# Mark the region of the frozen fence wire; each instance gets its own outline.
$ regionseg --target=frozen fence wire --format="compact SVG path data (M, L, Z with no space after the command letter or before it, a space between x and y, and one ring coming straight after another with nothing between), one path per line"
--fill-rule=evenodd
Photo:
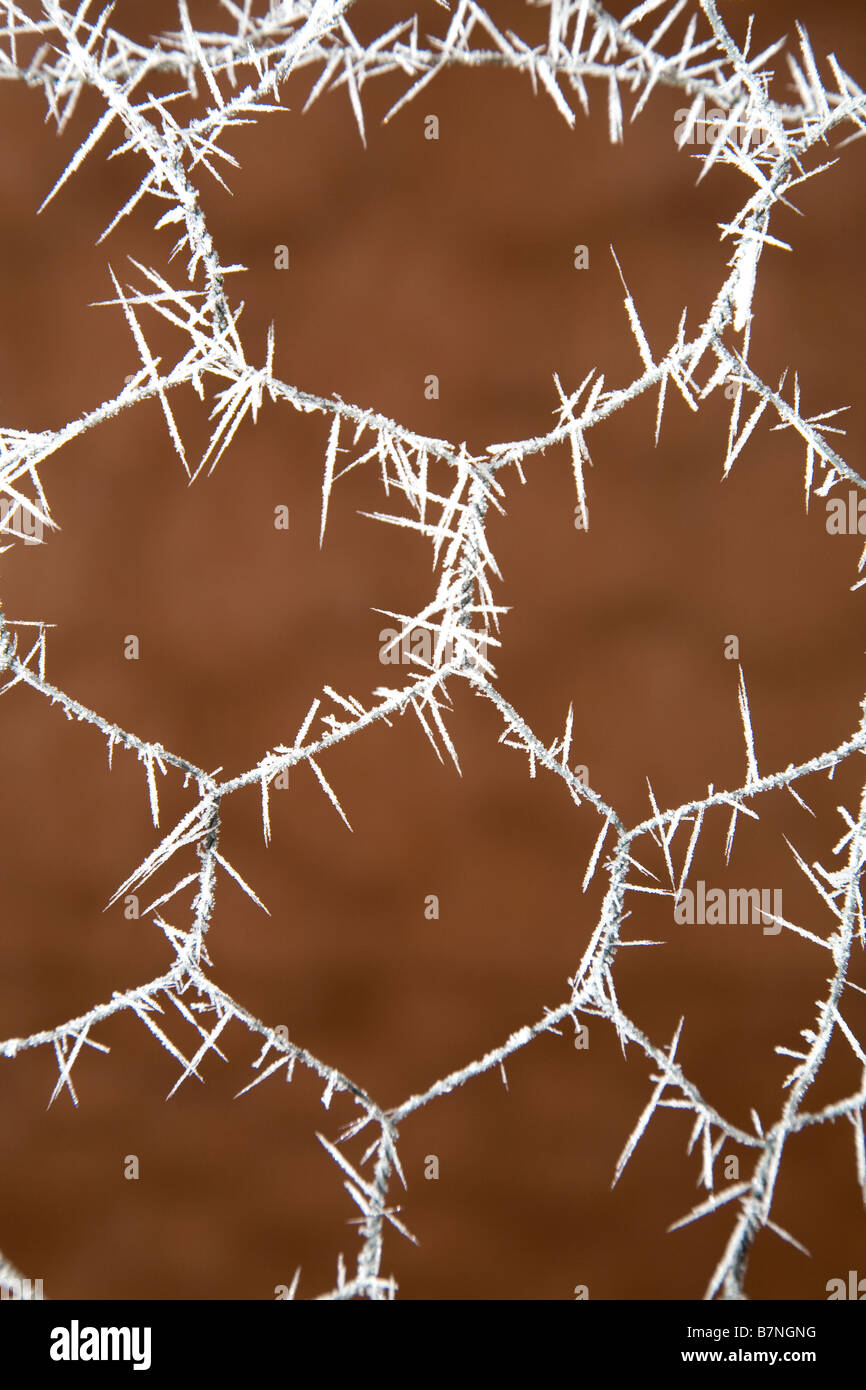
M786 59L795 101L776 100L768 64L785 42L751 53L751 20L738 40L725 28L714 0L645 0L619 21L595 0L550 0L548 43L533 47L472 0L455 0L438 37L423 34L412 16L363 45L351 29L352 0L284 0L254 14L255 4L223 4L231 27L197 33L181 0L178 29L143 47L109 26L110 11L8 2L0 6L0 77L42 89L49 114L62 129L85 88L99 96L103 113L45 198L47 204L100 146L146 157L145 177L101 234L107 238L140 203L179 234L169 260L186 255L185 273L136 262L129 284L114 276L113 306L124 315L142 367L112 398L57 429L31 432L0 426L0 489L7 535L53 526L42 467L70 441L152 397L160 401L171 445L190 479L217 467L247 414L255 421L264 398L325 417L320 544L343 477L360 466L377 466L389 509L368 514L383 523L412 529L432 543L435 584L428 602L415 614L398 614L401 642L418 626L433 634L432 662L418 659L404 686L379 688L366 700L325 687L294 736L238 776L224 779L98 714L48 680L46 626L0 617L0 663L8 689L21 684L105 736L109 748L134 752L142 767L154 828L160 828L159 780L178 773L199 798L116 890L111 902L144 886L159 869L174 863L179 878L148 910L172 952L166 972L41 1032L0 1042L6 1060L34 1047L53 1046L59 1074L52 1101L65 1089L77 1105L72 1072L83 1046L100 1048L99 1023L122 1010L134 1013L180 1066L174 1091L225 1043L228 1024L238 1023L261 1041L249 1089L300 1064L321 1078L325 1108L336 1091L350 1093L360 1113L336 1143L318 1136L362 1216L354 1274L341 1263L329 1298L392 1298L397 1285L382 1272L387 1228L410 1235L393 1201L401 1171L398 1135L415 1111L496 1068L543 1033L586 1016L605 1019L650 1062L653 1089L616 1166L616 1182L657 1109L671 1106L692 1114L700 1183L707 1194L678 1226L732 1204L732 1229L705 1290L706 1297L745 1298L750 1249L765 1228L798 1244L770 1215L784 1148L804 1128L843 1118L851 1125L856 1176L866 1202L866 1050L845 1017L851 953L866 945L861 880L866 854L866 787L856 808L839 807L845 826L833 871L793 857L835 922L828 937L786 920L780 925L822 951L828 987L798 1046L776 1048L793 1061L774 1124L745 1129L725 1117L676 1060L683 1021L670 1039L650 1040L618 1003L615 981L619 948L652 944L620 939L627 898L647 891L677 899L688 876L705 822L718 809L730 814L726 852L729 857L738 821L767 790L787 789L866 751L866 710L847 740L782 771L762 768L742 670L738 698L745 747L743 782L662 811L650 789L651 816L629 827L600 792L569 770L572 714L549 743L508 703L489 652L499 644L498 568L488 540L488 514L505 510L508 485L527 458L560 443L569 445L584 529L589 527L588 435L596 425L648 392L657 392L656 440L669 390L677 390L693 412L724 387L735 385L723 475L738 461L763 417L801 437L806 507L841 478L861 488L866 482L826 439L840 406L804 417L798 378L766 382L749 362L753 298L762 255L791 249L769 231L773 210L821 170L830 137L859 138L864 132L866 93L830 54L826 84L804 29ZM541 436L491 444L478 456L450 441L420 435L367 406L301 390L275 376L273 327L263 361L250 360L226 282L245 268L222 261L200 202L199 183L234 161L220 145L226 130L280 108L286 83L313 69L308 105L332 88L344 87L364 141L363 87L381 74L402 73L407 87L385 118L391 119L445 68L486 65L524 73L569 124L599 96L614 143L660 85L678 89L689 105L677 139L685 147L707 107L723 113L710 143L698 147L702 179L720 162L744 175L747 197L722 232L733 248L726 273L700 324L688 332L684 312L673 343L652 346L621 268L626 318L641 363L632 381L612 388L595 369L572 391L557 378L558 422ZM448 726L449 688L462 680L500 713L504 745L525 755L530 776L545 770L598 812L601 828L582 886L604 871L608 881L600 916L560 1003L486 1053L387 1110L352 1076L253 1016L210 977L206 937L218 909L218 885L229 875L262 907L231 861L220 823L224 800L243 787L260 787L263 837L270 841L269 787L282 771L307 762L342 821L349 819L319 764L320 754L380 721L412 711L439 758L461 766ZM190 458L171 406L171 395L188 386L213 401L211 438L200 459ZM849 1048L863 1072L857 1090L810 1111L807 1100L831 1046ZM171 365L151 352L146 328L155 315L177 331L182 349ZM723 1152L735 1147L754 1161L748 1179L723 1187L715 1170ZM196 1029L201 1042L189 1057L171 1039L168 1004ZM189 926L167 920L168 903L192 889ZM145 95L147 76L177 77L173 95ZM430 482L433 463L446 466L450 488L439 493ZM186 93L202 97L204 113L181 119ZM367 1147L350 1159L348 1144L362 1135Z

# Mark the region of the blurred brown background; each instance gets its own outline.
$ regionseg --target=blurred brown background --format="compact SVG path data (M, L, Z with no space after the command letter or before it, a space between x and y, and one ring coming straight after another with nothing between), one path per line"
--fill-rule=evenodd
M366 150L342 90L300 113L314 76L305 69L282 94L292 108L226 138L241 167L203 185L203 204L223 260L250 268L231 282L249 360L263 361L268 323L275 322L277 373L305 389L333 393L470 448L547 431L557 402L552 372L572 391L593 365L618 385L640 370L609 245L614 246L655 352L668 348L685 304L694 329L722 279L732 246L717 231L747 197L741 176L719 166L696 188L696 165L673 145L677 94L658 90L619 147L609 146L604 88L571 132L546 95L504 71L445 72L387 126L380 121L407 79L382 77L365 88ZM647 776L662 807L744 779L745 755L727 634L738 635L762 773L834 747L856 729L863 690L863 591L851 592L861 540L827 534L822 499L803 512L803 448L765 418L723 484L727 402L716 397L694 417L671 391L657 449L654 392L590 434L589 534L576 531L570 457L557 449L506 478L506 515L489 523L507 613L495 659L501 690L549 744L575 709L574 759L628 823L648 815ZM503 746L494 708L455 685L449 723L464 773L439 764L416 722L377 727L321 760L354 828L347 832L307 768L271 797L273 845L264 847L256 792L226 802L222 849L271 910L267 918L224 875L208 940L215 980L251 1010L394 1106L561 1002L597 917L604 877L579 891L599 818ZM140 405L59 452L41 470L58 533L1 557L2 605L9 618L49 621L48 678L122 726L228 776L291 740L323 683L364 700L402 671L378 663L380 608L412 613L432 592L429 542L360 515L389 508L371 464L335 487L323 550L318 535L326 421L266 402L256 428L248 419L213 474L188 485L156 402ZM267 1298L301 1266L300 1298L332 1287L338 1251L354 1266L357 1212L314 1131L333 1139L355 1110L297 1069L290 1089L278 1075L237 1101L259 1047L239 1026L168 1103L178 1068L137 1020L121 1017L93 1032L112 1054L86 1049L76 1064L77 1111L66 1092L45 1110L57 1076L53 1053L40 1048L0 1066L0 1248L54 1298ZM605 1024L590 1021L590 1050L548 1034L495 1071L411 1117L400 1134L408 1192L394 1195L419 1247L389 1234L383 1263L405 1298L568 1298L583 1283L593 1299L700 1298L728 1235L732 1208L671 1235L665 1230L703 1197L686 1115L660 1111L612 1193L614 1164L651 1091L651 1068ZM155 842L142 766L87 728L20 687L0 705L2 879L0 1037L47 1029L167 967L162 933L104 904ZM145 169L136 156L105 161L106 141L39 218L35 211L102 108L86 93L59 139L37 90L0 84L0 421L14 428L55 428L114 394L140 361L120 310L85 306L113 296L109 272L141 284L128 255L163 272L175 231L153 232L153 202L94 245ZM788 1058L826 989L827 963L812 946L745 927L676 927L667 901L634 894L626 936L667 942L618 956L619 1000L658 1043L686 1017L678 1057L714 1105L742 1126L774 1123ZM863 142L796 195L803 216L778 208L771 229L794 247L761 258L752 360L769 377L798 370L807 413L849 404L842 455L862 467ZM803 1134L786 1149L773 1217L810 1249L809 1259L767 1232L754 1247L747 1288L754 1298L823 1299L828 1278L866 1272L866 1228L848 1123ZM799 872L782 836L825 866L860 793L860 761L799 785L815 819L784 793L762 798L760 823L741 819L729 868L723 860L727 815L708 816L692 876L713 885L782 888L786 916L826 935L831 918ZM820 58L831 50L861 83L866 75L866 26L860 2L761 0L753 52L803 20ZM178 24L172 6L119 0L111 23L140 35ZM840 1043L809 1100L813 1107L857 1089L860 1070ZM186 390L171 397L191 459L207 447L209 409ZM547 11L502 2L496 22L544 41ZM402 17L400 5L376 2L351 11L362 39ZM192 802L173 773L160 782L163 834ZM141 891L144 906L195 864L190 856ZM419 10L422 27L441 34L449 16L432 3ZM846 999L846 1022L866 1034L863 996ZM732 0L721 9L739 39L748 7ZM194 1046L186 1024L159 1019L182 1049ZM200 3L193 21L216 28L218 6ZM140 1181L123 1179L124 1155L140 1156ZM172 342L142 313L155 352ZM181 927L190 920L184 894L167 915ZM139 635L141 659L124 660L124 636ZM574 245L589 246L589 270L573 269ZM272 526L279 503L291 508L288 533ZM278 244L290 246L291 270L273 268ZM440 376L440 400L424 399L427 374ZM423 139L429 113L440 117L439 142ZM424 918L429 893L440 896L439 921ZM439 1156L439 1181L423 1177L429 1154ZM851 978L866 985L860 946Z

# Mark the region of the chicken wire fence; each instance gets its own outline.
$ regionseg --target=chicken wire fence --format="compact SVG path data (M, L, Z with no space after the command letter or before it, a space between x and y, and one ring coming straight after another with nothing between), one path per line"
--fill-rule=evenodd
M172 954L166 971L41 1032L0 1041L0 1054L10 1062L27 1049L54 1048L59 1076L51 1100L65 1089L77 1105L73 1068L84 1047L100 1048L99 1024L124 1010L136 1015L179 1065L175 1091L237 1022L261 1044L249 1089L300 1064L322 1079L324 1107L338 1091L351 1097L359 1113L337 1138L317 1136L361 1214L353 1270L340 1259L330 1298L394 1298L384 1243L389 1227L413 1238L394 1199L404 1181L398 1136L416 1112L504 1063L543 1034L592 1018L606 1021L651 1064L652 1091L615 1165L618 1179L657 1109L678 1108L694 1117L688 1147L706 1195L678 1226L730 1206L730 1231L703 1293L706 1298L745 1299L752 1246L767 1229L802 1248L773 1218L774 1195L785 1149L803 1130L838 1120L849 1124L857 1180L866 1202L866 1049L846 1017L853 952L866 941L860 880L866 858L866 785L857 805L838 807L843 823L835 868L795 859L828 915L826 935L767 911L762 919L809 942L828 979L814 1017L775 1050L790 1061L774 1123L743 1128L722 1114L676 1059L682 1021L672 1037L650 1039L617 1001L620 948L652 945L621 934L627 914L647 891L680 903L702 830L715 811L728 817L727 859L740 817L758 818L753 804L765 791L784 789L803 806L797 783L866 751L866 712L844 743L783 769L758 768L745 675L738 677L746 765L742 782L663 810L650 789L651 815L631 826L571 763L573 711L554 741L547 743L500 690L494 660L502 611L487 526L528 458L560 443L570 447L580 529L589 528L588 437L592 428L649 392L657 394L656 441L668 393L678 392L692 412L720 393L731 401L725 477L762 423L798 436L804 459L804 506L841 480L862 489L866 482L828 441L836 409L804 415L798 379L764 380L750 362L753 296L761 257L786 246L770 230L771 215L848 144L866 130L866 93L831 53L823 77L806 31L752 54L752 22L743 16L734 35L711 0L646 0L620 20L595 0L548 0L548 42L533 47L472 0L440 1L443 29L433 38L412 15L365 44L352 32L352 0L286 0L266 6L222 0L219 28L197 31L182 0L178 28L144 46L110 26L110 10L5 2L0 50L0 76L42 90L50 118L63 130L85 89L98 96L103 112L44 200L57 197L85 160L107 149L146 156L146 173L102 235L111 234L140 203L151 209L156 229L175 225L179 237L166 263L139 264L110 302L124 317L142 364L112 398L54 430L0 429L0 481L6 549L55 525L41 475L62 446L146 400L158 399L178 462L190 479L215 468L248 415L254 422L264 399L324 417L320 545L344 475L363 465L378 471L388 509L374 513L379 522L409 528L432 544L435 588L420 612L390 615L400 624L396 643L421 630L431 639L423 651L413 644L405 686L377 688L366 701L326 685L293 737L237 776L225 779L98 713L49 681L46 623L21 623L0 613L0 660L7 690L21 685L104 737L110 757L133 751L142 767L157 843L110 899L140 891L157 871L172 864L178 878L145 910ZM245 268L224 262L210 232L198 187L235 161L220 145L227 130L281 108L283 92L309 69L314 79L306 105L343 86L364 141L364 85L383 73L403 74L407 85L385 119L395 116L446 68L487 65L522 73L572 127L576 108L604 107L611 142L619 143L658 85L678 89L685 103L676 143L683 148L713 109L713 125L696 150L702 179L718 162L745 176L745 201L721 233L733 249L722 282L698 327L687 331L685 311L674 342L651 346L624 277L624 308L640 361L632 382L612 388L595 369L573 390L555 377L557 423L538 436L489 445L483 453L408 429L369 406L301 390L274 374L274 329L263 360L250 360L227 279ZM582 883L607 876L601 911L559 1004L422 1091L386 1109L340 1059L324 1059L250 1012L211 976L206 934L219 918L217 883L226 875L260 901L232 864L220 825L225 799L243 788L260 788L263 838L270 842L269 794L276 779L305 762L342 820L348 818L317 760L325 751L405 711L417 718L437 757L461 765L447 723L451 688L461 681L497 711L503 745L526 756L528 774L561 778L576 806L593 807L600 829ZM201 459L189 457L171 405L174 393L191 388L212 406L213 432ZM861 1073L860 1089L815 1108L808 1100L831 1049L852 1052ZM198 793L195 803L165 834L160 826L159 780L173 774ZM171 364L151 353L147 327L159 319L177 331L183 349ZM173 1040L165 1015L175 1009L201 1038L189 1057ZM0 1255L0 1284L21 1290L28 1282ZM732 1183L719 1170L734 1152L750 1170ZM146 84L157 75L176 82L176 92L153 96ZM201 96L200 113L182 120L179 100ZM782 53L784 81L768 65Z

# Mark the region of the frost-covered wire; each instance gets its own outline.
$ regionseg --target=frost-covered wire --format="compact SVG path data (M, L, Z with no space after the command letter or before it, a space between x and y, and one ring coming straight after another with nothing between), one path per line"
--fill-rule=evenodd
M704 1296L744 1299L750 1249L764 1229L800 1244L770 1216L783 1150L803 1128L843 1118L850 1123L857 1179L866 1202L866 1048L846 1018L852 953L866 944L861 883L866 854L866 788L855 811L839 807L845 824L835 871L794 858L835 923L827 937L786 919L777 924L825 952L827 990L798 1046L776 1048L796 1063L782 1086L777 1120L745 1129L724 1116L676 1060L685 1019L668 1040L651 1040L621 1006L615 986L620 951L654 945L622 936L628 902L647 892L678 900L709 816L729 814L727 857L741 816L757 818L754 801L771 789L787 789L803 805L796 783L866 751L866 709L846 740L782 771L762 771L743 670L737 696L744 741L744 780L662 811L650 786L651 816L633 826L569 768L573 711L553 739L528 725L500 688L491 650L499 646L498 567L489 543L488 516L505 511L508 488L530 456L567 445L584 530L590 525L589 436L595 427L648 392L657 393L656 442L669 392L678 391L692 412L724 387L735 385L722 473L726 477L765 416L803 444L805 506L841 478L866 489L866 481L827 441L838 406L804 417L798 376L765 382L749 360L755 289L762 256L791 249L770 231L774 211L827 165L820 160L832 135L860 138L866 129L866 93L831 54L826 86L806 32L798 25L798 54L785 51L792 101L777 100L769 66L786 41L752 55L750 20L739 43L727 29L713 0L645 0L619 20L595 0L548 0L548 41L533 47L472 0L453 0L440 35L423 35L413 15L362 45L351 26L353 0L281 0L265 8L223 0L226 29L197 33L181 0L177 28L144 47L110 26L110 8L0 3L0 76L42 91L50 118L63 130L85 89L100 97L102 113L44 200L54 199L98 147L109 157L145 156L145 176L101 236L111 237L140 204L154 216L154 230L176 227L177 241L162 266L133 261L129 280L111 271L114 294L103 303L122 312L142 364L111 398L58 428L32 432L0 425L0 496L7 500L1 530L14 538L24 518L53 527L41 473L64 445L146 400L159 399L172 448L190 479L223 463L242 420L256 417L264 399L325 418L320 544L344 476L360 466L378 469L386 503L371 518L415 531L432 546L435 584L419 612L389 614L401 624L395 643L421 627L435 638L430 662L416 656L405 686L379 688L365 699L324 687L294 735L237 776L221 777L94 712L47 679L47 623L17 623L0 613L0 664L5 690L21 684L105 737L109 752L132 751L142 765L153 825L160 829L159 780L180 774L198 799L159 839L110 900L139 889L170 862L178 877L145 911L166 938L170 963L162 974L30 1037L0 1041L0 1055L10 1060L31 1047L54 1047L59 1075L51 1100L66 1090L77 1105L72 1069L84 1046L108 1050L93 1034L114 1013L131 1010L178 1063L177 1091L237 1024L262 1043L247 1090L300 1064L321 1078L325 1108L337 1091L350 1094L359 1113L337 1141L318 1136L361 1214L354 1275L340 1262L331 1298L394 1298L397 1284L381 1272L389 1230L412 1238L391 1195L402 1182L398 1132L414 1113L496 1067L544 1033L588 1017L603 1019L647 1058L653 1091L623 1149L612 1180L617 1181L658 1108L689 1112L703 1198L676 1225L681 1226L730 1204L737 1214ZM684 310L673 342L652 345L612 247L637 356L633 380L613 387L596 367L573 389L555 377L557 421L538 436L489 444L483 454L409 429L371 407L301 390L275 375L273 327L261 358L243 338L229 284L245 267L223 262L200 198L205 177L223 182L235 160L220 145L226 130L282 109L285 85L313 70L307 106L331 89L344 88L364 142L364 88L378 76L401 73L406 87L384 119L392 119L446 68L509 68L546 95L569 126L599 92L611 140L619 143L658 85L676 88L689 103L678 141L682 149L708 105L724 114L707 148L697 151L702 179L720 162L743 174L748 195L722 232L732 251L705 317L688 331ZM349 1074L253 1016L210 977L207 944L224 878L232 877L260 908L268 910L231 862L221 823L221 806L236 790L259 786L263 839L271 841L269 787L288 768L308 764L338 817L351 829L349 814L317 761L321 754L372 726L408 714L418 720L437 757L461 766L448 726L451 688L462 680L499 714L502 745L526 757L528 773L561 777L576 805L592 805L601 825L582 885L608 875L601 912L560 1002L483 1055L387 1109ZM862 1068L860 1088L810 1111L806 1104L831 1046L849 1048ZM171 403L177 392L190 388L212 403L213 432L200 459L189 458ZM716 1169L722 1154L736 1148L754 1160L748 1179L719 1187ZM147 335L156 318L174 327L180 346L171 364L152 353ZM170 1037L175 1012L195 1028L199 1041L188 1057ZM147 81L158 73L177 89L154 96ZM186 928L172 910L190 892ZM361 1134L366 1148L350 1161L347 1146Z

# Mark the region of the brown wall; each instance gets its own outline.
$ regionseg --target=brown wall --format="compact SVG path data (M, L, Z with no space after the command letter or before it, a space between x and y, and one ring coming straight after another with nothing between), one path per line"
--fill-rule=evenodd
M525 78L449 71L385 127L380 120L406 79L383 78L366 89L367 149L362 148L343 90L301 113L310 73L285 88L291 110L230 134L232 196L208 182L202 200L223 258L250 267L233 285L249 360L263 361L267 324L276 323L276 369L285 381L371 407L471 449L548 430L556 402L552 371L572 390L594 365L615 385L640 369L609 247L613 244L655 350L670 345L684 304L694 328L723 278L731 247L717 232L744 200L741 176L718 167L703 183L672 137L677 97L658 91L617 148L608 145L604 89L572 130ZM490 521L504 616L499 688L549 744L574 704L574 757L629 823L648 815L647 776L662 807L743 780L745 756L727 634L738 635L762 773L834 747L856 728L863 691L863 591L852 592L860 541L827 534L822 499L803 512L803 448L764 419L725 483L726 403L715 397L694 417L674 393L653 448L655 400L642 400L590 434L589 534L575 530L570 459L556 449L506 478L506 515ZM223 877L209 941L213 977L245 1006L394 1106L561 1002L596 919L604 884L579 891L599 819L499 742L496 710L457 685L450 725L464 773L439 764L416 723L377 727L321 760L354 828L347 832L307 768L272 796L273 844L264 847L257 793L240 793L225 806L223 850L268 906L268 918ZM388 507L370 464L336 486L323 550L317 543L326 421L266 402L256 428L247 420L213 474L188 486L156 403L144 403L57 453L41 470L58 533L0 557L4 613L49 622L48 678L119 724L207 767L238 773L294 734L323 683L364 700L401 671L378 663L380 609L414 612L431 594L429 543L361 515ZM339 1096L325 1113L318 1084L299 1068L290 1090L277 1075L237 1101L259 1046L238 1026L169 1102L178 1067L137 1021L123 1016L93 1031L112 1053L85 1050L74 1070L79 1108L64 1093L46 1110L57 1075L52 1051L42 1048L0 1065L0 1248L55 1297L267 1298L301 1266L300 1297L332 1287L339 1251L353 1264L356 1210L314 1132L333 1138L355 1111ZM671 1235L665 1230L702 1198L687 1116L659 1113L613 1192L614 1164L652 1088L651 1067L606 1024L590 1020L590 1050L575 1051L571 1028L539 1039L508 1064L508 1091L494 1071L405 1122L403 1215L420 1246L389 1236L383 1264L407 1298L569 1298L580 1283L596 1298L700 1298L729 1233L732 1209ZM167 968L162 934L104 904L155 842L142 766L120 751L109 773L103 739L20 687L0 703L0 1039L48 1028ZM98 246L94 242L143 172L140 159L93 157L37 219L35 211L100 110L87 94L59 139L37 91L0 83L0 421L19 429L54 428L110 396L139 362L120 310L86 307L137 276L127 255L164 270L173 230L153 233L150 204ZM826 988L827 962L808 943L746 927L675 927L668 902L635 894L626 936L666 942L619 954L617 985L622 1006L660 1043L685 1019L678 1057L712 1102L737 1124L773 1123L788 1062L772 1049L796 1046ZM754 363L770 377L797 370L809 413L851 404L840 449L856 468L862 456L863 142L797 193L802 217L777 209L772 230L794 248L764 254L755 304ZM774 1217L812 1251L810 1260L767 1232L756 1244L748 1287L754 1298L822 1299L827 1280L863 1264L865 1225L848 1123L803 1134L786 1151ZM760 822L741 821L730 866L723 862L727 815L708 816L693 874L712 884L782 888L786 916L825 935L831 920L784 843L826 866L861 788L852 762L799 786L815 819L783 792L762 797ZM863 82L863 6L836 0L761 3L755 48L804 19L820 56L831 50ZM816 1106L857 1089L860 1069L840 1045L813 1095ZM185 390L173 399L190 456L201 457L210 409ZM112 24L176 25L172 7L120 2ZM173 773L161 785L164 829L192 803ZM545 29L545 13L497 4L498 22ZM400 6L358 7L358 32L387 27ZM864 1036L863 996L846 1001L846 1021ZM188 1049L190 1030L167 1012L160 1022ZM140 1181L123 1180L124 1155L140 1156ZM589 246L589 270L572 269L574 244ZM426 114L439 115L440 141L422 138ZM430 4L420 12L439 33L448 16ZM273 268L279 243L291 246L291 271ZM424 399L426 374L440 375L440 400ZM288 533L271 524L278 503L290 506ZM140 636L140 660L123 659L128 633ZM438 894L440 920L424 920L424 898ZM154 878L148 902L175 881L168 871ZM439 1181L423 1178L429 1154L440 1158ZM732 0L722 10L734 27L746 8ZM155 348L172 342L142 317ZM851 978L866 986L859 945ZM185 897L169 919L186 925Z

